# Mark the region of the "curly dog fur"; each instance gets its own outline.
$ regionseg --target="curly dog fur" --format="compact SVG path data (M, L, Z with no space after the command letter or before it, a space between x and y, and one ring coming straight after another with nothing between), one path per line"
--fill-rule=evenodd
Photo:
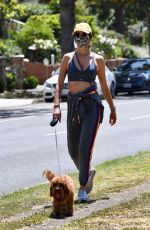
M53 217L60 218L62 218L66 216L71 216L73 215L74 207L74 193L75 187L72 178L66 175L60 175L58 176L48 170L46 170L43 172L43 176L47 176L46 177L50 182L50 196L54 197L53 198Z

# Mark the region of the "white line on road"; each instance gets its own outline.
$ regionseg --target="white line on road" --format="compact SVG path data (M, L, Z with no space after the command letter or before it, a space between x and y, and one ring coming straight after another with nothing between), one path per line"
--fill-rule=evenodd
M67 130L63 130L65 131L58 131L57 134L60 134L67 133ZM51 136L55 135L55 133L54 133L50 133L46 135Z
M116 106L118 106L119 105L120 106L121 105L133 104L133 103L143 103L143 102L150 102L150 100L149 99L138 99L138 100L132 100L132 101L122 101L121 103L119 100L116 99L116 100L114 99L114 102L115 102ZM103 101L106 102L106 101ZM107 104L107 105L109 105ZM109 107L109 106L108 107Z
M37 116L26 116L26 117L12 118L7 118L9 119L2 118L5 120L0 120L0 123L2 123L6 122L19 120L31 118L35 117Z
M150 118L150 115L144 115L142 116L130 118L130 120L135 120L147 118Z

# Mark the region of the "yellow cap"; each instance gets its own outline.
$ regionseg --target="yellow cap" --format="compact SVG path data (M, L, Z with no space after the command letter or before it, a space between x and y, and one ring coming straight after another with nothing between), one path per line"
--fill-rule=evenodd
M77 24L76 24L74 29L73 34L78 31L81 31L90 34L88 33L92 33L92 31L90 25L88 23L84 23L82 22Z

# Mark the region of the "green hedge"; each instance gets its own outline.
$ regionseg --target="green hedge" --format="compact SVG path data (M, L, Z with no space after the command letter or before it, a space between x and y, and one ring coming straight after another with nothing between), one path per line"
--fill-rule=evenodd
M26 89L32 89L37 87L35 86L37 86L39 82L37 77L35 76L29 76L25 78L24 79L23 84L23 88Z
M15 89L16 87L16 75L12 73L6 73L5 77L6 79L6 89L7 91L11 91Z

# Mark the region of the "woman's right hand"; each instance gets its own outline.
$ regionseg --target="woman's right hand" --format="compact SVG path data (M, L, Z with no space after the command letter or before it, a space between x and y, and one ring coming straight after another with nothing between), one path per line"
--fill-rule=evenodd
M61 121L61 112L60 107L56 107L55 109L54 107L53 116L53 117L59 120L60 123Z

